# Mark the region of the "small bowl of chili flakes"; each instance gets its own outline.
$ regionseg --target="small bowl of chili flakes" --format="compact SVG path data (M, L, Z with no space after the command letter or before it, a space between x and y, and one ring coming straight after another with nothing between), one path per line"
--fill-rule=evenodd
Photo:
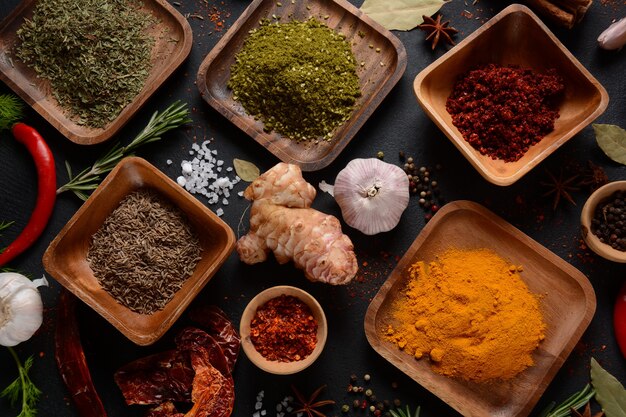
M602 86L546 27L536 15L523 5L513 4L505 9L421 72L414 81L414 89L418 102L427 114L486 180L497 185L506 186L514 183L600 115L608 105L608 94Z
M275 286L262 291L249 302L243 313L240 324L240 332L243 350L248 358L259 368L269 373L281 375L293 374L303 370L312 364L322 352L327 338L327 324L325 315L321 306L310 294L298 288L290 286Z

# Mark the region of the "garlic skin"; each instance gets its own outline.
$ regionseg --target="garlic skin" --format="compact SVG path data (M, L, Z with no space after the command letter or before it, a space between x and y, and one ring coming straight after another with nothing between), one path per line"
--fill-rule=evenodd
M406 173L399 167L382 161L376 158L354 159L337 175L334 186L334 196L341 209L343 218L348 225L367 235L372 235L390 230L397 226L403 212L409 204L409 183Z
M600 48L608 50L614 50L621 49L626 43L626 18L623 18L611 24L605 31L603 31L600 35L597 40Z
M11 347L29 339L41 326L43 319L43 303L37 287L43 285L48 285L45 277L32 281L28 278L18 273L0 273L0 345Z

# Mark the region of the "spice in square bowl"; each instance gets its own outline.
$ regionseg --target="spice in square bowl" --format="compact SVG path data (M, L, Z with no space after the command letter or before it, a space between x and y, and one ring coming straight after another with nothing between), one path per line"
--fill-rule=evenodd
M504 186L514 183L600 115L608 106L608 94L600 84L527 7L515 4L508 7L421 72L414 81L414 89L418 101L426 113L448 137L485 179L495 184Z
M55 279L101 315L131 340L140 345L148 345L159 339L172 325L220 267L234 248L235 238L233 231L217 216L173 181L142 158L125 158L108 176L60 232L47 249L43 259L44 267Z

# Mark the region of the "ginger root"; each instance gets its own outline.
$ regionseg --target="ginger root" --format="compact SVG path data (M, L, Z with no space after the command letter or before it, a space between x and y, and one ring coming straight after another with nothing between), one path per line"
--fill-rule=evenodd
M316 195L316 189L304 180L299 167L291 164L279 163L252 182L244 192L244 197L252 202L250 217L250 229L247 235L240 238L237 243L237 250L242 261L248 264L253 264L265 261L270 250L274 253L276 259L281 265L292 259L298 269L303 269L308 280L329 283L334 285L347 284L356 274L358 266L352 243L348 236L342 233L340 222L336 217L322 213L310 207Z

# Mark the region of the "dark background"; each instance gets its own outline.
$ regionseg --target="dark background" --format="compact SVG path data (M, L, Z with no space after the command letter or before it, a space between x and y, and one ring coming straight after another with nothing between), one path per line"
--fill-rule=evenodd
M579 214L589 191L574 192L576 207L566 202L553 212L551 199L544 196L548 170L557 175L563 169L589 160L603 167L611 180L626 179L626 169L608 159L596 144L591 126L586 128L513 186L500 187L487 183L428 118L415 101L412 84L418 73L446 51L444 47L432 52L420 30L394 32L406 46L409 64L401 80L339 157L328 168L304 176L315 186L322 179L332 184L337 173L354 157L374 157L377 151L384 151L386 162L397 163L399 150L415 157L417 165L442 166L435 174L446 201L465 199L483 204L579 269L589 278L597 294L597 311L590 326L545 393L532 415L552 400L559 402L589 382L589 361L592 356L621 381L626 381L626 363L618 350L612 328L612 313L615 295L625 278L626 267L600 258L582 246L579 231ZM400 399L403 403L422 406L422 417L458 416L454 410L384 360L367 343L363 328L364 315L369 302L396 263L424 226L424 212L413 197L396 230L370 238L344 225L344 231L353 239L361 267L358 278L345 288L308 283L301 272L289 265L280 267L273 260L253 267L244 266L234 253L194 302L218 304L237 324L247 302L262 289L279 284L295 285L312 293L324 307L329 321L329 337L325 350L314 366L295 376L273 376L256 369L242 353L234 373L237 394L233 417L252 417L258 391L265 390L263 405L268 417L275 416L275 405L291 392L292 383L308 394L323 383L328 386L322 397L337 400L337 406L327 408L329 416L341 415L340 407L354 398L345 392L351 374L373 376L369 385L379 399ZM279 161L203 102L194 83L199 64L249 3L239 0L179 0L181 14L189 13L194 39L190 56L110 143L89 147L72 144L29 108L23 120L37 128L47 140L56 158L59 185L67 180L63 164L67 159L77 171L93 163L116 139L126 143L138 133L154 111L163 109L175 99L182 99L192 107L193 124L168 134L162 142L147 146L138 153L174 179L180 174L180 161L187 158L192 143L214 138L212 146L227 163L235 157L255 162L263 171ZM596 121L626 126L626 51L606 52L596 46L596 37L616 18L626 15L626 3L622 0L595 1L582 23L571 31L551 27L560 40L606 88L610 97L609 108ZM78 308L82 340L94 381L110 416L141 416L143 407L126 407L112 377L114 370L128 361L171 347L173 336L186 320L182 319L159 342L149 347L136 346L83 304ZM43 392L38 411L42 417L71 417L76 415L55 365L53 338L59 285L51 278L51 286L41 290L45 306L43 327L32 339L16 347L21 359L35 355L31 377ZM36 172L28 153L4 131L0 140L0 219L17 223L0 238L0 247L10 243L26 223L37 196ZM60 195L47 230L34 246L10 265L33 278L44 274L41 259L44 250L81 204L73 195ZM440 10L460 32L455 40L462 40L510 2L452 0ZM247 229L247 212L240 232L237 227L248 203L236 196L231 198L222 218L240 235ZM8 351L0 348L0 388L7 385L18 374ZM330 196L320 193L314 207L340 217L340 211ZM0 399L0 416L15 416L20 411ZM19 3L15 0L1 0L0 18L4 17ZM208 17L216 12L225 23L222 32ZM351 410L351 417L370 413ZM0 94L10 90L0 82ZM240 182L234 191L243 191L245 184ZM474 18L462 15L466 9Z

